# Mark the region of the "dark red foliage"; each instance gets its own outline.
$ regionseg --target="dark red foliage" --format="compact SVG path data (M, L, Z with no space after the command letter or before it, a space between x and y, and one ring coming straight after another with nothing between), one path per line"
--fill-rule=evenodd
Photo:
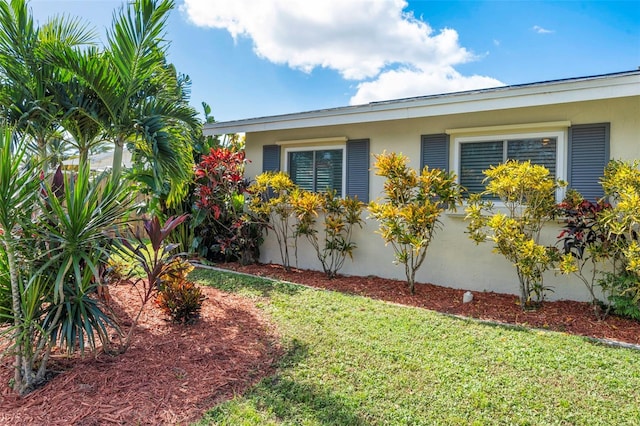
M195 169L196 183L195 191L196 223L195 230L198 254L210 260L253 259L257 252L261 236L260 221L244 208L244 195L247 191L248 182L244 177L244 166L247 160L244 152L220 147L211 149L210 153L204 156Z
M197 182L197 186L195 191L197 199L196 203L199 208L213 210L216 219L220 217L221 211L220 204L228 194L246 192L246 186L244 176L245 155L244 151L233 151L226 148L212 148L209 154L202 157L201 162L195 167L195 175Z

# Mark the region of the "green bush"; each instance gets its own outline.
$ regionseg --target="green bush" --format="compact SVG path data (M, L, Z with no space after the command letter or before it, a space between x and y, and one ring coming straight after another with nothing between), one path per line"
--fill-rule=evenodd
M472 194L468 203L466 220L469 220L468 229L470 238L478 244L488 239L494 242L496 252L501 254L514 265L519 280L520 290L520 302L523 309L539 306L549 288L544 285L544 272L552 269L559 258L558 249L540 244L540 233L544 224L555 216L557 210L555 198L557 189L566 184L554 178L544 166L532 164L530 161L522 162L511 160L484 171L486 185L486 190L478 194ZM497 198L504 204L504 208L495 208L490 198Z
M419 173L407 166L408 158L398 153L384 153L375 157L376 175L386 178L383 191L384 195L382 199L369 203L370 216L379 221L379 232L386 244L391 244L394 249L396 262L405 265L405 273L411 293L414 294L415 275L425 259L428 247L441 223L439 217L447 209L454 210L461 198L461 188L456 182L455 174L438 169L430 169L426 167Z
M293 193L291 199L292 210L297 220L294 233L296 237L305 236L314 248L317 257L321 263L324 271L328 278L335 278L338 272L343 266L347 256L351 258L356 245L352 240L354 226L362 226L362 221L361 215L364 204L355 197L338 197L335 190L331 190L320 193L314 193L307 191L300 190ZM321 243L316 228L316 219L319 214L323 214L322 241Z
M188 262L180 258L175 258L170 264L167 272L162 279L156 300L157 306L176 323L193 323L198 317L205 298L201 290L197 285L186 278L188 274L194 269Z

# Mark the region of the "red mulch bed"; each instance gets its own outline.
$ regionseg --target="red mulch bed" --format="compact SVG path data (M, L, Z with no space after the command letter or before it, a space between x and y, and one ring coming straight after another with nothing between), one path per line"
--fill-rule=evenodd
M544 302L541 308L534 311L523 312L516 296L492 292L473 292L473 302L464 304L462 300L465 290L452 289L431 284L416 284L416 295L411 295L405 282L371 276L367 277L342 276L330 281L322 272L294 269L288 272L278 265L254 265L240 266L233 263L217 265L222 268L299 283L314 287L361 295L398 304L420 307L444 313L509 324L564 332L573 334L640 345L640 322L611 315L604 321L597 320L591 305L587 303L568 301Z
M199 321L192 325L180 325L169 323L151 301L145 308L128 351L121 355L113 356L100 352L70 359L58 353L50 364L50 368L61 372L42 387L21 399L6 385L13 376L12 361L9 357L0 358L0 425L129 425L187 424L202 417L205 411L220 402L231 398L270 373L279 353L276 336L261 312L247 299L210 288L202 288L206 296ZM140 304L139 298L129 285L110 286L111 303L122 324L129 325Z
M202 288L207 296L200 319L194 326L170 324L159 311L150 305L145 309L131 347L125 354L114 357L101 352L71 359L57 353L49 366L60 373L43 386L21 399L6 385L12 376L11 358L0 358L0 425L63 425L184 424L199 419L207 409L242 392L261 378L272 373L274 362L281 353L274 330L253 303L244 298L209 288ZM589 304L569 301L547 302L537 311L523 312L517 302L517 297L505 294L474 292L473 302L462 304L463 291L426 284L417 284L415 296L410 294L405 282L375 277L340 277L329 281L322 272L294 269L288 273L279 265L250 265L224 264L220 267L260 276L271 277L315 287L361 295L400 304L421 307L446 313L511 324L552 330L640 345L640 323L613 316L604 321L597 321ZM128 324L140 301L129 285L111 287L112 306L123 324Z

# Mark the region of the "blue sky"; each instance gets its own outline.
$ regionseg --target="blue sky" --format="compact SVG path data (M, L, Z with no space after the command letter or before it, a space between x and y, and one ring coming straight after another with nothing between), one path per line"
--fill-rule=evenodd
M170 18L166 37L170 41L169 58L181 73L188 74L192 80L191 103L201 112L201 101L210 103L216 121L224 121L313 110L399 98L632 70L640 67L640 0L616 1L471 1L377 0L177 0ZM37 21L41 24L54 15L67 14L81 17L94 25L103 38L112 14L123 2L119 0L31 0L30 5Z

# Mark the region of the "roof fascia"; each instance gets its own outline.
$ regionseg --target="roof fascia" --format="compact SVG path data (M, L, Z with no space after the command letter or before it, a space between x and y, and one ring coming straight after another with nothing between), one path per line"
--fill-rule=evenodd
M616 75L557 81L518 86L509 86L475 91L369 103L369 104L290 114L208 124L204 128L204 134L243 133L337 125L438 116L517 108L522 108L574 102L598 100L640 95L640 71Z

